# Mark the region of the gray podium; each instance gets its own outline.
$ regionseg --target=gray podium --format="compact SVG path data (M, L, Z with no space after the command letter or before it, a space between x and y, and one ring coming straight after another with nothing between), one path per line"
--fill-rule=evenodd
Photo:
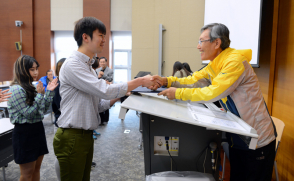
M127 109L135 110L141 112L140 118L142 122L143 133L144 151L145 176L158 172L175 170L177 167L177 171L195 171L209 173L211 173L218 181L220 161L220 157L221 135L222 131L230 132L252 137L250 147L255 149L258 136L255 130L241 120L233 120L239 123L245 128L243 131L231 129L227 127L205 123L195 120L191 114L187 106L187 102L176 100L172 101L153 93L149 94L142 94L142 96L132 95L121 104L121 108L119 116L120 119L124 119L125 115ZM169 137L170 144L176 143L175 148L177 149L171 148L170 153L173 159L164 151L166 140L164 140ZM212 154L209 146L212 142L216 143L216 151ZM203 104L194 104L195 106L203 109ZM212 163L212 156L215 160L215 163ZM160 146L162 141L162 146Z

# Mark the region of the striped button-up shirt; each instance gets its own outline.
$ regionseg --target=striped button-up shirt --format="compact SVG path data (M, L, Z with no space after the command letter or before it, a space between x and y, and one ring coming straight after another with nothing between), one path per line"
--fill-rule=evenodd
M44 113L46 113L49 108L51 103L52 103L55 92L47 90L44 95L38 93L35 98L32 106L29 106L26 102L26 93L24 89L19 85L14 85L10 87L10 92L12 92L11 98L9 99L7 103L10 120L12 124L19 123L17 124L30 123L34 123L42 121L44 117Z
M92 130L97 129L100 123L100 119L99 112L102 112L110 108L110 99L118 98L123 96L126 94L128 87L127 83L118 84L114 84L108 85L105 80L99 79L98 78L95 72L91 67L92 61L89 57L82 53L75 50L70 57L66 59L66 60L63 64L59 74L60 86L61 103L60 107L61 111L61 115L59 118L57 123L59 127L66 128L72 128L88 130Z

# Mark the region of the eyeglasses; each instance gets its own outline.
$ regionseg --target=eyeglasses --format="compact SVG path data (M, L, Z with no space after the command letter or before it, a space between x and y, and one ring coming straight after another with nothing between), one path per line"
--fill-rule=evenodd
M210 39L206 39L208 40L200 40L199 39L198 44L200 44L201 47L202 43L203 42L210 41Z

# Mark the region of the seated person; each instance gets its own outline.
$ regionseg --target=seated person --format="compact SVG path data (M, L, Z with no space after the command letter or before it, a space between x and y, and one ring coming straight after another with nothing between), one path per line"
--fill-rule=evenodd
M44 87L45 87L45 92L47 90L47 86L49 82L54 81L52 80L56 78L53 73L53 70L49 70L46 72L46 76L42 77L41 77L39 81L41 81L42 82Z
M107 64L107 58L103 57L101 57L100 56L99 61L100 68L96 69L96 73L98 74L98 78L101 79L107 80L108 82L112 82L113 80L113 70L108 67Z
M189 71L186 70L181 62L177 61L174 63L173 69L173 73L172 76L174 77L181 78L186 77L190 75L191 75Z
M107 83L111 83L113 80L113 70L108 67L107 64L107 58L103 57L100 57L98 62L100 66L100 68L96 69L96 74L98 75L98 79L104 79ZM100 126L105 125L102 123L108 123L109 119L109 110L106 110L106 111L99 113L101 119L101 123Z
M183 65L185 69L189 72L190 72L190 75L194 74L193 73L193 72L190 67L188 63L184 62Z

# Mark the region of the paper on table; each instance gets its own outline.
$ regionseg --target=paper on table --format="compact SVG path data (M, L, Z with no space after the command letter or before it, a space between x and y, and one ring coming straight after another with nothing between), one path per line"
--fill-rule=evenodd
M192 104L188 104L188 107L194 119L200 122L226 127L240 130L245 131L246 131L242 126L230 117L228 116L226 112L216 111L212 111L206 108L203 108L191 105Z

